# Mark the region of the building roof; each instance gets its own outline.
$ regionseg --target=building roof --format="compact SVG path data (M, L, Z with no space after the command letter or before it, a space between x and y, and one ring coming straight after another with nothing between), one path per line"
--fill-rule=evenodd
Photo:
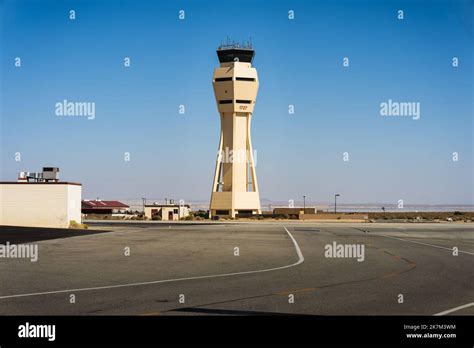
M93 200L83 200L82 203L82 208L97 209L104 209L125 208L129 208L129 206L121 202L117 201L113 201Z
M182 206L190 208L190 205L186 204L181 204L183 205L177 204L146 204L145 207L156 207L160 208L167 207L178 207Z
M23 185L73 185L82 186L82 184L81 183L71 182L30 182L8 181L0 181L0 184L6 184L10 185L14 184Z

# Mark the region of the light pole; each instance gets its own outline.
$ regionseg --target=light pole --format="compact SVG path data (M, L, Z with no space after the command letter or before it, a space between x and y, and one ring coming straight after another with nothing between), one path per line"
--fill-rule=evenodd
M305 200L306 196L304 194L303 196L303 214L305 214Z
M341 196L339 195L341 194L335 194L335 203L334 212L336 215L337 211L337 197Z

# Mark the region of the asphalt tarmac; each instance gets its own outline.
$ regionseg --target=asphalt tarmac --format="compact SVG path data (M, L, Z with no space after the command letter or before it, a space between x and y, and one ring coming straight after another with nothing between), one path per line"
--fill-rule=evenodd
M24 230L2 227L1 244L28 243L38 244L38 262L17 258L0 258L0 315L283 315L287 314L322 315L474 315L474 224L344 223L278 222L186 224L144 223L108 223L93 224L88 231L54 230Z

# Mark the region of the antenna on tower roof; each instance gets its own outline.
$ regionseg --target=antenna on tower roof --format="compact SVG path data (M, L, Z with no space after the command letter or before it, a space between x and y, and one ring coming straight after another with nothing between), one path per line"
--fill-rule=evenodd
M226 36L226 40L225 41L221 41L221 43L218 48L219 50L226 49L246 49L253 50L252 38L246 39L242 39L241 41L237 41L233 39L232 39L228 36Z

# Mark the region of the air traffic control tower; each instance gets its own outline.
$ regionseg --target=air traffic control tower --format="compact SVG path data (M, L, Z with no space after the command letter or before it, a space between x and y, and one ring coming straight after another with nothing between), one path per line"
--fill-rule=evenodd
M210 217L220 216L225 217L233 217L237 214L261 214L261 210L250 131L252 114L254 109L259 84L256 69L251 66L255 53L250 45L228 44L219 46L217 51L220 67L215 69L213 79L213 86L221 123L220 139L211 196L210 209Z

